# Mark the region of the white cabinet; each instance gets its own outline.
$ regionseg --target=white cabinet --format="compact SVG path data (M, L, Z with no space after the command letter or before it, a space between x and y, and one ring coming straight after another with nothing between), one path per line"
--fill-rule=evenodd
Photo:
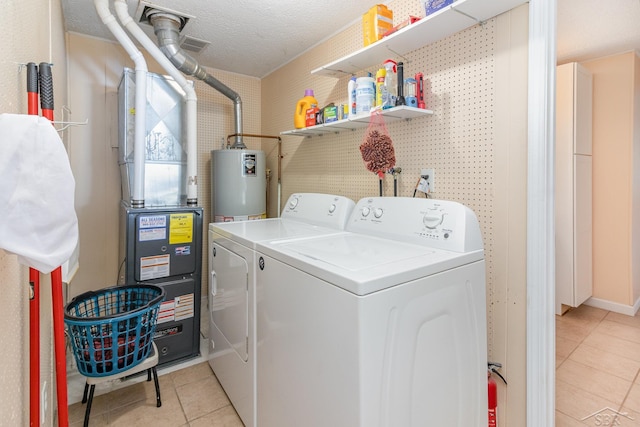
M562 314L569 307L577 307L592 296L593 277L592 262L592 98L592 76L588 70L576 63L569 63L557 67L556 104L556 184L555 188L556 250L556 314Z

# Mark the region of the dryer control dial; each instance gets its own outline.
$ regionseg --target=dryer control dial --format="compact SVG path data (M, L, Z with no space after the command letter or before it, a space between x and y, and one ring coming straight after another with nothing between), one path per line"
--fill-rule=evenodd
M362 212L363 213L361 213L363 217L367 217L370 213L370 208L368 207L363 207Z
M430 212L426 214L425 214L423 218L423 222L425 226L429 229L434 229L438 226L443 222L443 214L440 212Z
M374 217L378 219L381 218L384 212L382 208L375 208L374 211Z
M289 208L291 209L295 209L298 204L299 201L298 198L292 198L289 203Z
M332 203L329 208L329 213L334 213L337 207L336 206L334 203Z

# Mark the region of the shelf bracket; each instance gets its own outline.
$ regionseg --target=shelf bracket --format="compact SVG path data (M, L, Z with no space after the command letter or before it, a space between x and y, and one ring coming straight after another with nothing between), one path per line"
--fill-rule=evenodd
M338 73L349 75L353 75L353 73L338 69L333 69L325 67L322 67L322 70L331 71L329 72ZM355 66L354 67L355 69Z
M471 19L481 26L484 27L486 21L482 21L469 14L466 13L458 9L453 5L451 5L450 8L456 12L465 16Z
M407 63L411 63L411 61L407 58L406 57L390 48L389 45L385 45L386 48L395 55L403 59L404 63L409 64Z

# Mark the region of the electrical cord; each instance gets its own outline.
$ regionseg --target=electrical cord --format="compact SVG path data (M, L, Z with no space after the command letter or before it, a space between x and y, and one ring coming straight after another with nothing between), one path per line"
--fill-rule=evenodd
M126 256L121 263L119 267L117 276L117 280L118 282L120 278L120 274L124 265L125 265L126 260ZM125 277L125 281L126 283L126 279Z
M417 182L416 182L413 194L414 199L416 196L416 192L417 194L419 183L420 185L420 179L422 178L418 178Z
M419 177L414 189L413 196L415 199L417 192L418 191L419 191L425 195L425 198L431 198L429 194L429 188L427 185L427 190L426 192L421 189L419 190L420 185L422 180L427 178L429 177L423 175Z

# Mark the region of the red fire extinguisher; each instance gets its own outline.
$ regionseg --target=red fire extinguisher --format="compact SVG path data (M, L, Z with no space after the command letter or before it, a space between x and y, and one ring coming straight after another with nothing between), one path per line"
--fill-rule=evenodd
M497 406L498 402L497 385L496 381L492 378L491 374L494 373L499 376L506 385L507 383L505 379L497 370L503 366L499 363L493 362L489 362L487 376L488 374L488 427L497 427Z

